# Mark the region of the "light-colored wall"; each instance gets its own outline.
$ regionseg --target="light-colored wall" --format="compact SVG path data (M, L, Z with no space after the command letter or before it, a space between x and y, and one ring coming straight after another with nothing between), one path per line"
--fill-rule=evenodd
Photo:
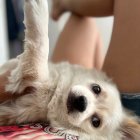
M96 22L99 30L101 34L104 46L104 48L105 52L106 52L109 46L111 38L113 26L113 22L114 18L112 17L108 17L106 18L96 18Z
M0 0L0 65L7 61L8 59L8 49L7 36L6 23L6 19L5 4L5 0Z

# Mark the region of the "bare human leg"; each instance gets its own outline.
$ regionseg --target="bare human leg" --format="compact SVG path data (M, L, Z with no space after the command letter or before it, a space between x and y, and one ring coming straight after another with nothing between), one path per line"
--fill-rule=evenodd
M112 15L114 11L114 0L105 0L104 2L101 0L52 0L53 2L52 10L51 14L53 18L53 19L57 20L64 12L69 11L75 14L83 16L93 16L95 17L108 16Z
M103 57L104 59L102 52L103 47L98 30L96 26L95 20L93 18L81 17L74 15L72 15L69 19L64 28L64 29L60 35L53 54L52 59L53 62L68 61L73 64L78 64L84 66L88 68L95 68L99 69L102 67L103 61Z

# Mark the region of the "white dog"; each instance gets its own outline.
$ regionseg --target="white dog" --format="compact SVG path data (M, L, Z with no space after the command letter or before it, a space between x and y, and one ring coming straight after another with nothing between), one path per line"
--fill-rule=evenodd
M66 63L56 64L48 63L49 44L48 35L48 13L47 0L25 0L25 20L24 22L26 27L25 36L25 47L24 53L15 60L11 60L1 68L1 72L14 63L18 66L12 71L9 80L10 84L7 85L6 90L15 93L19 93L28 92L32 93L21 97L14 101L9 101L0 105L0 125L7 125L41 121L44 122L50 122L51 125L65 128L72 134L78 135L80 140L140 140L140 127L136 119L126 113L121 105L119 93L115 85L102 73L92 70L88 70L79 66Z

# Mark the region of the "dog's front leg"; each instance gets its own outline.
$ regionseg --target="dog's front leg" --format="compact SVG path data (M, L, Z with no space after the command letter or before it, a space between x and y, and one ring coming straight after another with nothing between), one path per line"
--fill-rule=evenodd
M48 28L48 9L47 0L25 0L25 4L24 11L25 18L24 21L26 29L25 32L25 39L24 52L19 58L19 62L17 67L11 72L11 76L9 78L9 83L6 87L6 91L9 91L13 93L19 93L23 92L26 88L31 87L39 88L40 87L42 82L46 81L49 77L48 66L48 57L49 49Z

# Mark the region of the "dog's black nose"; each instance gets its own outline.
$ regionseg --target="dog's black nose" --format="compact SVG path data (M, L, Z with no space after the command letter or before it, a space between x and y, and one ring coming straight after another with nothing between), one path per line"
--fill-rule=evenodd
M78 97L74 95L70 95L68 98L67 102L67 106L69 114L71 112L77 111L82 112L84 112L86 109L87 105L87 101L86 97L82 96L78 96Z
M87 104L87 99L83 96L78 96L80 97L76 97L74 101L74 108L80 112L82 112L86 110Z

